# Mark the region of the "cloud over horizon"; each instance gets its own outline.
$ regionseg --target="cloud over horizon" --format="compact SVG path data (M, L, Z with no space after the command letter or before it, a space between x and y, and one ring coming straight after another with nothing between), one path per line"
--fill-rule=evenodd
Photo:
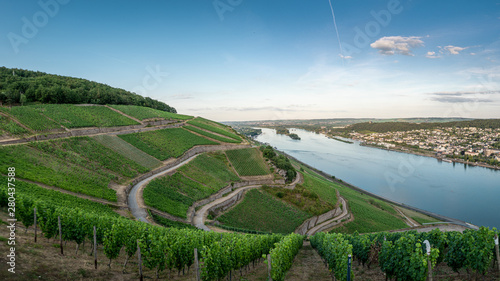
M495 90L493 91L469 91L447 92L441 92L429 93L428 95L432 96L430 99L434 101L445 103L465 103L469 102L476 103L482 103L493 102L494 100L487 98L482 98L484 97L479 98L478 96L483 95L493 95L500 94L500 90Z
M427 58L432 58L430 59L439 58L441 57L435 54L437 53L430 51L428 51L426 55Z
M422 37L412 36L408 37L398 36L386 36L388 37L383 37L375 41L374 43L370 44L371 47L378 50L380 54L386 55L390 55L399 54L409 56L413 56L411 51L415 48L424 46L424 42L420 38Z
M449 45L443 47L439 46L440 49L441 47L442 52L447 53L454 55L458 55L462 51L469 48L470 47L461 47Z

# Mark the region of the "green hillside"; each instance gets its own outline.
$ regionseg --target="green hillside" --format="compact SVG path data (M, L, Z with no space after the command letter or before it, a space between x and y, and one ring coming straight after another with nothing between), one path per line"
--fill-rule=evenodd
M218 143L209 140L189 132L189 131L182 128L173 128L169 129L164 129L145 132L122 135L119 135L120 138L148 154L162 161L172 157L179 157L186 151L196 145L217 145Z
M247 192L243 200L229 211L220 216L217 220L226 225L239 228L255 230L266 232L285 233L292 233L303 221L312 216L295 207L281 201L264 191L260 191L254 189Z
M260 151L254 148L248 148L244 149L232 150L226 151L228 158L240 176L254 176L267 175L271 173L261 154Z
M121 89L116 88L100 83L79 78L49 74L43 72L0 67L0 102L4 104L20 104L37 102L41 103L62 104L118 104L144 106L169 112L176 113L176 109L164 103L147 97L143 97L134 93Z
M150 182L144 190L143 194L146 205L156 208L160 210L182 218L186 218L186 214L189 207L196 201L207 197L215 193L232 182L240 181L238 177L230 168L227 160L224 154L220 153L205 153L198 156L193 160L180 168L175 174L158 178Z
M159 110L147 107L131 105L109 105L111 107L140 120L153 119L175 119L184 120L191 119L194 117L187 115L183 115L170 112L166 111Z

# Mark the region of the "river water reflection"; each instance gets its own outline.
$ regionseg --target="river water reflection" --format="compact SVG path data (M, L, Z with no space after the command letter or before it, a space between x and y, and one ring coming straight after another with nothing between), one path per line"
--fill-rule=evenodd
M267 143L316 168L363 189L381 196L425 210L478 225L500 228L500 171L456 163L441 162L434 158L390 151L362 146L357 142L350 144L331 139L321 135L298 129L289 130L300 136L301 140L293 140L287 136L276 134L274 129L264 129L256 139L261 142Z

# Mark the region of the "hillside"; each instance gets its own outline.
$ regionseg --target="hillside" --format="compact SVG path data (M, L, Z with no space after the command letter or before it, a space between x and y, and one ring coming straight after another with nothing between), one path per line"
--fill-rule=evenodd
M400 131L407 131L425 129L429 129L450 127L465 128L463 127L489 128L493 129L500 128L500 119L477 119L475 120L443 122L412 123L406 122L366 122L349 125L344 128L338 128L331 130L334 132L350 132L352 131L361 132L365 131L381 133Z
M4 67L0 67L0 104L22 104L35 102L57 104L106 104L133 105L142 106L169 112L176 113L174 108L162 102L121 89L115 88L108 85L84 79L44 73L44 72L8 68Z
M50 279L78 280L91 278L101 280L115 278L128 280L140 278L137 268L137 249L140 248L145 275L172 280L191 280L194 261L193 250L197 249L203 265L201 273L203 281L220 279L247 265L257 262L256 275L261 267L259 261L263 254L270 254L273 261L272 278L281 281L302 244L304 236L289 233L305 231L312 236L316 230L346 233L385 231L409 227L409 217L422 222L429 222L435 219L396 206L351 189L340 182L327 179L307 166L274 152L271 147L253 148L247 139L228 126L207 119L131 105L114 105L94 106L38 104L28 106L0 107L0 113L5 121L0 128L4 135L0 142L0 169L4 171L1 177L6 184L0 186L0 211L3 224L8 224L9 215L17 218L16 228L27 229L27 234L17 232L19 261L16 270L29 277L40 276ZM97 245L97 272L87 253L94 238L94 225ZM0 231L1 251L7 251L8 229ZM200 231L194 228L211 229L224 232L245 232L262 234L249 235ZM35 213L38 234L46 238L34 242ZM342 239L356 245L356 236L344 235ZM0 276L7 280L20 280L7 275L5 270ZM244 279L254 280L250 272L241 275ZM12 133L14 127L24 129L23 134ZM207 226L209 222L224 229ZM0 261L6 265L7 260L3 256ZM15 212L10 208L15 199ZM487 232L488 240L493 232Z

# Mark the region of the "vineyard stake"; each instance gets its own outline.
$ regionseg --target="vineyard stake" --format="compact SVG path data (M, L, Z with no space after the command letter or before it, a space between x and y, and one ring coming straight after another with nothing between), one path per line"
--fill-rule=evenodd
M59 231L60 245L61 255L64 255L63 251L63 247L62 230L60 216L58 216L58 225Z
M34 224L35 232L35 236L34 240L36 244L37 241L37 226L36 211L36 206L34 209Z
M271 261L271 257L269 253L267 256L268 264L268 280L271 281L272 281L271 271L272 269Z
M96 232L96 228L97 227L93 226L93 233L94 237L93 235L94 241L94 259L95 269L97 269L97 249Z
M429 242L430 241L426 240L423 242L426 246L427 261L428 267L428 276L427 281L433 281L432 270L432 266L430 258L431 251L431 247Z
M140 277L140 281L143 281L143 279L142 266L141 255L139 241L138 239L137 242L137 247L138 259L139 271Z
M349 254L348 257L347 272L347 281L350 281L351 279L351 254Z
M499 239L498 234L495 234L495 248L497 260L499 272L500 272L500 261L499 244Z
M200 281L200 273L199 268L198 251L196 247L194 250L194 263L195 267L194 270L195 268L196 281Z

